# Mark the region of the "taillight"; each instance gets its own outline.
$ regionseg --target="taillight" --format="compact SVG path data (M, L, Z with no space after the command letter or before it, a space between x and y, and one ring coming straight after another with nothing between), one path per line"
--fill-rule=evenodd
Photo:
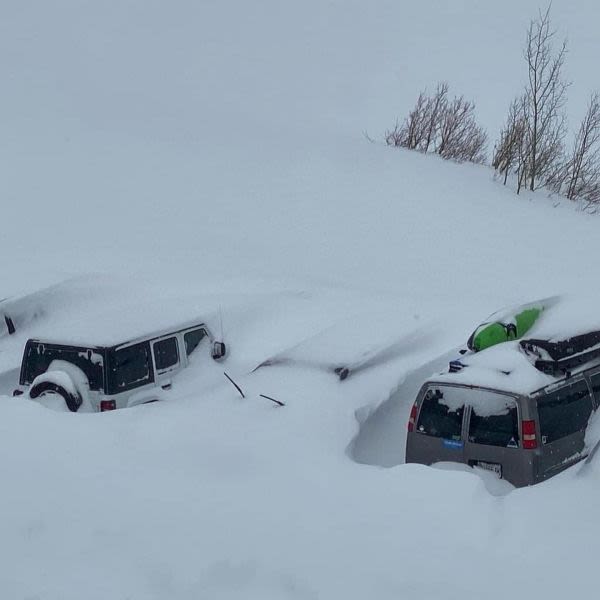
M407 427L408 428L408 432L413 432L415 427L417 414L417 404L415 403L412 407Z
M533 449L537 448L537 440L535 422L534 420L522 420L522 426L523 448L526 449Z
M101 400L100 405L100 410L101 412L114 410L116 409L116 402L113 398L112 400Z

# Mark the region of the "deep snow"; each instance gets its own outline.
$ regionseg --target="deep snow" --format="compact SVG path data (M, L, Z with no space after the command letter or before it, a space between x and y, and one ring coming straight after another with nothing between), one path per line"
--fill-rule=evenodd
M0 393L10 393L27 336L60 335L68 328L121 329L124 306L135 306L148 325L193 310L222 328L232 354L222 366L202 359L180 375L167 402L101 415L60 413L7 396L0 402L1 597L29 600L247 598L505 598L516 593L536 598L594 597L598 581L593 566L598 549L599 463L576 467L537 487L515 491L459 467L431 468L401 464L407 416L420 382L443 367L482 318L502 307L569 292L582 296L587 320L597 307L598 220L542 193L517 196L494 181L488 168L447 163L368 142L362 131L376 137L407 111L421 88L443 78L477 102L479 115L493 137L517 88L521 45L534 2L321 2L121 2L6 2L0 24L0 60L6 83L2 96L0 295L22 309L18 334L0 337ZM579 119L588 89L597 88L597 3L555 1L556 25L570 37L571 123ZM339 381L327 368L367 359L383 348L394 348L385 362ZM287 364L250 371L272 356L287 358ZM247 392L244 401L222 375L224 368ZM261 393L286 401L283 408L257 396ZM599 434L596 424L590 431L590 447Z

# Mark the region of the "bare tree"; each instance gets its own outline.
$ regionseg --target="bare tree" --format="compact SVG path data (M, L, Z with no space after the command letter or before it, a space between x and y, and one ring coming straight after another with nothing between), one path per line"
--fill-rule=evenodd
M517 195L525 186L532 190L545 186L555 189L561 189L565 177L564 160L565 117L563 112L568 84L563 79L561 73L566 54L566 42L555 52L553 45L556 32L550 28L550 6L546 11L530 22L527 34L524 56L527 65L528 77L523 95L513 101L510 106L505 125L496 144L492 165L503 176L505 185L510 173L515 173L517 182Z
M435 141L440 130L442 121L447 108L447 96L449 87L446 82L440 82L437 86L434 95L428 99L424 113L424 124L423 133L419 149L424 152L427 152Z
M401 127L397 122L394 128L386 133L386 144L427 152L437 136L441 115L445 106L448 87L447 83L439 83L433 96L429 96L426 89L420 93L415 105Z
M567 49L565 40L558 51L554 51L553 43L556 32L550 28L550 5L544 14L540 12L537 18L531 21L527 34L526 45L524 55L528 70L528 81L525 92L524 115L526 128L528 155L524 165L525 169L524 175L531 191L541 186L545 185L555 172L557 164L562 160L565 131L565 119L563 109L568 85L563 79L561 73Z
M405 120L401 127L397 120L394 128L386 133L386 144L398 147L403 147L409 149L416 149L420 142L424 125L424 113L427 100L425 92L421 92L414 108L410 111L409 115Z
M425 131L428 107L432 99L428 98L425 90L420 93L414 108L410 112L399 132L400 146L410 149L416 149L420 146L425 135Z
M591 95L586 113L582 121L574 142L571 154L566 164L564 181L565 185L564 193L569 200L583 199L588 205L600 203L600 95L596 92Z
M518 139L517 150L517 164L516 168L517 182L517 194L519 194L522 188L525 186L528 173L528 167L531 154L531 138L528 134L527 122L524 116L522 123L523 128L521 135ZM522 98L523 116L525 113L525 98Z
M386 144L392 146L399 147L403 146L402 141L402 131L397 120L394 129L386 131L385 138Z
M465 100L463 96L448 100L448 83L440 82L430 97L425 90L420 93L416 103L401 127L396 123L395 128L385 133L387 145L398 146L423 152L436 152L445 158L461 161L484 162L486 157L487 134L476 124L474 116L474 103Z
M526 129L524 115L523 98L516 98L510 105L505 125L501 131L499 141L496 143L494 155L492 161L492 165L496 171L503 175L503 184L506 185L509 174L514 170L519 176L522 165L521 159L524 154L525 133Z
M486 157L485 149L487 141L487 134L475 122L474 113L475 105L461 96L455 98L444 107L441 117L438 140L434 151L444 158L456 160L483 163Z

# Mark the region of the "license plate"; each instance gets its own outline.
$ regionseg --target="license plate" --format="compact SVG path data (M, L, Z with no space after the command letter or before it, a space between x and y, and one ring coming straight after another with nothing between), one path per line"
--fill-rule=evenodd
M476 461L474 465L483 469L490 471L495 474L500 478L502 478L502 465L497 463L493 463L484 461Z

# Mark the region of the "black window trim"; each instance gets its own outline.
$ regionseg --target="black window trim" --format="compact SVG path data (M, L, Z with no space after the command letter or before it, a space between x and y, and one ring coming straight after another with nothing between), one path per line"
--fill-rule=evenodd
M187 358L194 352L200 343L200 342L195 347L191 352L187 353L187 344L185 338L187 334L200 330L202 330L204 334L200 341L206 338L210 338L209 333L205 325L201 324L181 331L185 353Z
M110 383L110 387L107 385L107 395L116 395L136 389L150 384L154 384L155 380L155 368L152 347L152 343L149 339L132 343L123 344L109 348L107 352L107 357L110 357L109 365L106 371L107 384ZM146 380L138 381L128 385L120 389L115 389L113 386L113 381L109 379L109 372L112 373L114 357L114 354L119 351L139 345L146 345L149 357L149 371L150 377Z
M155 341L165 338L182 334L189 331L201 328L205 330L207 336L212 339L212 335L207 327L205 322L202 321L197 323L197 324L174 330L166 330L166 332L156 336L156 332L149 336L143 336L125 341L110 347L110 350L120 350L126 347L139 344L140 343L148 342L151 344Z
M169 372L176 369L181 363L181 354L179 346L179 337L177 333L173 333L165 336L161 336L160 338L156 338L151 341L151 346L153 366L157 376ZM155 350L155 345L169 339L175 339L176 348L177 354L177 361L170 366L159 370L156 363Z

